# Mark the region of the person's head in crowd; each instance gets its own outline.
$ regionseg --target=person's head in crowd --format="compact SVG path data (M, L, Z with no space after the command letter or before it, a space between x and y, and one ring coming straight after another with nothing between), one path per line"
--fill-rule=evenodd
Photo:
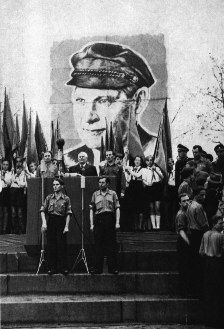
M178 159L185 159L187 157L187 153L189 150L187 147L181 144L179 144L177 145Z
M181 172L181 176L182 180L184 180L189 179L193 176L194 172L193 168L188 167L184 167Z
M18 163L19 164L23 165L23 158L21 157L16 157L16 162L15 160L17 166Z
M207 179L206 186L208 189L211 188L216 188L214 189L221 187L222 185L222 175L217 173L212 172L212 174L211 172Z
M195 162L196 161L200 160L201 158L202 147L199 145L194 145L192 151Z
M124 164L123 163L123 155L120 153L116 153L115 156L115 164L120 165Z
M52 158L52 164L56 166L58 166L58 160L54 158L53 160Z
M148 167L152 167L153 163L154 163L154 159L152 155L150 155L145 158L146 166Z
M135 156L134 161L134 163L135 167L139 167L142 166L143 161L141 156Z
M2 166L3 171L5 172L9 170L9 161L5 159L3 159Z
M99 187L101 191L105 191L108 187L110 183L110 178L106 176L100 176L98 179L98 181Z
M207 154L206 156L207 160L208 160L212 163L214 159L212 155L213 154Z
M189 162L188 160L185 166L186 168L190 168L195 169L195 165L193 160L189 160Z
M194 198L198 203L203 204L205 200L206 196L206 191L204 187L196 187L194 190Z
M207 172L203 171L196 171L194 177L196 186L200 187L204 186L204 185L206 182L209 175Z
M221 143L220 143L216 145L214 149L215 152L218 158L223 158L224 156L224 145Z
M19 175L21 174L23 170L23 167L19 162L16 166L16 174Z
M218 232L222 232L224 228L224 224L223 217L219 215L213 215L211 219L212 225Z
M114 126L118 117L122 117L127 112L127 108L133 109L137 120L137 116L145 110L148 104L149 96L149 89L155 82L149 66L143 58L126 46L108 42L94 42L88 44L71 56L71 63L73 68L70 81L66 84L73 87L72 99L73 107L73 114L77 131L80 138L87 147L100 150L102 137L105 141L106 130L107 124Z
M174 165L174 161L173 158L169 158L168 161L168 171L170 174L173 170Z
M43 158L46 163L48 163L52 162L52 156L53 158L52 153L51 151L47 151L45 152L44 153L44 157Z
M85 165L86 164L88 160L88 156L86 152L80 152L78 155L78 163L81 165Z
M58 178L54 178L53 183L53 189L55 193L57 193L61 192L64 185L64 181L62 179Z
M29 172L31 173L35 173L35 172L37 168L36 163L35 162L31 162L28 166Z
M207 160L207 152L202 149L201 154L201 160L203 161Z
M107 163L111 163L110 164L114 162L115 156L113 151L111 150L106 150L106 154L105 155Z
M179 201L180 209L185 210L187 210L189 203L189 196L185 193L183 193L179 195Z

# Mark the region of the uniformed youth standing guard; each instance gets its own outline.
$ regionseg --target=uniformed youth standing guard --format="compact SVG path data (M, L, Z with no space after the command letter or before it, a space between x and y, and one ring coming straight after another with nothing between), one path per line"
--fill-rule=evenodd
M108 177L103 176L99 178L99 190L93 193L93 194L90 206L90 228L94 233L95 251L96 255L95 264L95 269L90 273L95 274L101 274L103 270L103 266L104 254L106 250L108 265L108 272L114 274L118 274L117 266L116 243L116 230L120 228L120 206L116 192L108 188L110 181Z
M47 257L49 268L48 275L56 274L58 272L67 275L68 273L66 259L66 234L69 230L70 215L72 214L71 207L70 198L62 192L62 190L64 183L61 179L56 178L53 182L53 187L54 193L48 195L45 200L40 210L41 211L42 225L42 231L47 231ZM48 216L48 221L46 221L46 213Z

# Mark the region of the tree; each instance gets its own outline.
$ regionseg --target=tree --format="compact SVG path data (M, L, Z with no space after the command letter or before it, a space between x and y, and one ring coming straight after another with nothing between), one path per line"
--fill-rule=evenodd
M205 136L210 137L214 142L220 140L220 135L224 134L224 61L214 57L210 56L212 64L212 68L213 84L204 89L201 90L202 95L206 97L207 104L207 108L204 112L197 115L197 119L201 122L201 133L205 133Z

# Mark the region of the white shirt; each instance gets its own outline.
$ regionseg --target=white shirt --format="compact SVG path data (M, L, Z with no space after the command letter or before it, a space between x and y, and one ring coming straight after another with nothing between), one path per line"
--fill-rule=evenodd
M163 177L163 175L159 167L155 166L157 167L152 167L142 168L141 172L142 174L142 178L144 185L151 186L153 183L161 181L161 180Z
M0 174L2 187L3 188L9 187L11 184L12 179L12 175L11 171L5 171L7 172L2 171Z
M19 188L23 188L27 186L26 180L26 176L25 171L22 171L20 175L18 176L16 173L12 175L12 182L11 187Z

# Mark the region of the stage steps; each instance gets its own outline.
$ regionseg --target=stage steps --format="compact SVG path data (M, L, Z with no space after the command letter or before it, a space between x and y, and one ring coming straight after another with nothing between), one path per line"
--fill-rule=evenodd
M189 324L194 323L198 324L203 323L202 305L200 301L195 299L184 299L180 297L178 288L177 255L175 249L176 237L174 233L161 232L151 233L119 233L120 246L119 257L119 276L106 273L92 276L85 273L77 273L81 269L76 269L66 277L60 274L49 276L45 274L35 275L37 269L39 258L29 256L19 248L18 252L12 248L0 254L1 282L1 317L2 323L10 325L23 324L51 323L60 324L72 323L76 324L81 323L104 324L144 323L159 324L176 323ZM77 254L69 256L69 267L72 268ZM133 251L133 245L137 247Z
M69 294L61 295L52 295L40 294L37 295L6 296L2 298L1 313L2 319L2 323L59 323L116 323L132 322L149 323L181 323L183 324L200 322L201 317L200 304L197 300L176 298L169 296L146 295L138 294L118 294L101 295L97 294L91 295L86 294L76 295Z

